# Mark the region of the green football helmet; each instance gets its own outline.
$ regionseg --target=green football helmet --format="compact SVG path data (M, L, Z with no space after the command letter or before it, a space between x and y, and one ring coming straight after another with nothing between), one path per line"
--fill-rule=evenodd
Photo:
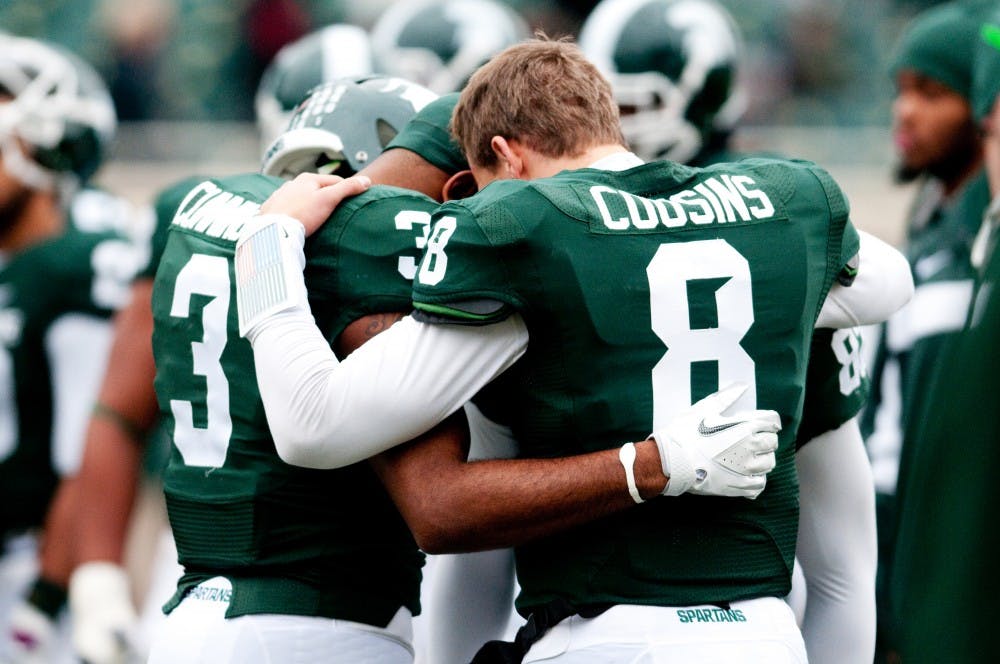
M376 75L356 79L350 78L322 84L314 88L295 110L285 132L280 135L266 151L261 168L262 174L288 178L306 172L332 173L346 177L359 171L379 154L411 118L437 95L424 87L399 78Z
M366 31L357 25L333 24L313 32L284 47L278 52L261 77L255 97L255 113L263 148L269 146L286 128L294 110L312 88L322 83L344 78L366 76L373 73L370 39Z
M4 166L10 173L32 188L74 188L84 183L96 172L114 139L117 123L114 105L106 86L96 71L79 57L55 45L38 40L0 33L0 145Z
M579 43L585 54L609 78L622 114L622 129L633 150L645 159L665 158L685 163L695 157L713 134L732 132L745 107L744 97L737 83L737 67L742 50L741 37L734 21L725 9L712 0L603 0L594 9L582 26Z
M530 33L525 22L512 8L494 0L418 0L394 3L380 16L372 30L372 42L378 71L421 83L439 94L460 90L477 68L503 49L528 37Z

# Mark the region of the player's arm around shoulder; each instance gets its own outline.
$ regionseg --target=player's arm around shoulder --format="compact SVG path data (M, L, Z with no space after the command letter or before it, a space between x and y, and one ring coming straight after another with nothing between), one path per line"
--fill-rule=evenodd
M436 430L374 458L373 465L420 545L428 553L462 552L514 546L630 508L654 498L685 493L755 499L765 487L766 474L774 468L780 419L774 411L743 411L724 415L746 387L735 385L703 399L668 422L645 440L606 450L568 457L468 461L468 434L464 429L464 418L448 420Z
M275 214L294 218L304 226L306 236L311 235L325 222L340 203L347 197L359 194L370 187L371 181L365 176L354 176L344 179L337 176L311 173L302 173L284 184L268 198L261 207L260 214Z

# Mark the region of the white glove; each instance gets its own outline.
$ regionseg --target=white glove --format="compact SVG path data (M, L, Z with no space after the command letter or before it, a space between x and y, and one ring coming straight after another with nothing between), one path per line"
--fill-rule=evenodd
M74 650L80 658L89 664L121 664L142 659L136 648L138 628L138 619L132 603L128 575L121 566L108 562L90 562L79 566L74 572L69 583L69 604L72 621L72 639Z
M670 478L662 495L675 496L687 492L700 495L755 498L765 489L766 475L776 464L775 451L778 446L777 432L782 429L778 412L767 410L740 411L726 416L722 412L732 406L747 389L747 384L736 383L695 403L691 408L668 421L663 429L653 432L660 454L663 472Z
M55 639L56 629L53 620L38 608L26 600L22 600L11 610L7 630L3 638L7 642L0 647L0 659L11 664L46 664L52 660L51 650ZM9 659L4 660L4 652Z

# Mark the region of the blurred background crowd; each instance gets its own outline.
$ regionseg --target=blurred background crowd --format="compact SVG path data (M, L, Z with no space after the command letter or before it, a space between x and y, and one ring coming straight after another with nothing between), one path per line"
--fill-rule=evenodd
M262 71L281 46L318 27L335 22L347 22L370 28L390 0L355 2L332 0L10 0L0 4L0 24L13 33L46 38L69 47L95 65L108 81L121 121L166 120L253 120L252 97ZM887 121L891 91L884 76L893 41L904 23L921 9L935 3L931 0L722 0L739 23L747 40L745 75L753 94L745 120L751 124L879 126ZM530 24L553 35L574 34L596 1L508 0Z
M392 0L343 1L339 0L11 0L0 4L0 25L13 34L48 39L80 54L103 75L112 93L120 122L112 160L102 179L115 179L115 190L136 199L146 199L172 179L198 168L207 171L241 170L256 162L259 143L253 126L254 94L264 69L281 47L326 24L344 22L370 29ZM812 159L832 170L852 198L866 200L854 221L885 239L898 243L902 238L901 192L885 176L892 154L888 131L893 86L887 72L893 46L906 23L934 0L722 0L740 26L745 40L739 74L749 94L737 145L749 149L767 149ZM554 35L575 35L596 1L507 0L532 28Z

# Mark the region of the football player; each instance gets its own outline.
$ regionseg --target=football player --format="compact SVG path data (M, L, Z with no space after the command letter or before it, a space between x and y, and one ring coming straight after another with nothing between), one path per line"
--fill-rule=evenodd
M531 616L528 631L539 637L553 623L561 623L527 657L550 657L584 647L600 662L647 652L646 635L655 634L661 651L681 658L713 652L740 661L778 661L804 649L787 604L768 600L787 593L796 518L792 440L798 423L802 381L789 393L775 387L780 366L803 378L813 322L833 323L832 308L822 307L826 292L859 242L838 189L824 172L809 164L765 161L699 172L671 163L644 165L623 147L609 86L571 44L531 41L504 51L476 74L464 90L453 121L481 190L464 204L448 204L437 210L413 291L420 319L405 318L338 366L312 322L297 279L283 292L260 290L252 265L237 260L240 314L254 349L258 381L278 451L291 462L313 467L337 467L386 449L425 429L475 394L512 360L517 362L479 397L484 411L502 416L511 424L525 458L616 448L625 439L658 427L701 395L737 377L752 386L739 400L746 406L768 398L793 430L784 439L778 478L755 502L688 498L667 500L519 547L520 611ZM277 193L261 210L293 216L262 219L262 228L244 232L241 250L256 255L276 235L291 258L296 254L295 218L310 232L353 183L317 178ZM787 297L787 283L811 283L791 274L814 262L812 285L799 290L792 311L802 325L788 327L788 312L753 304L774 277ZM781 228L766 220L778 218L805 226L789 239L802 259L777 265L756 241ZM896 260L884 275L878 262L869 263L869 275L884 285L900 284L874 320L906 301L908 279ZM668 493L685 494L695 479L682 455L661 454ZM446 547L473 546L485 536L460 509ZM424 507L387 484L411 524ZM717 602L730 595L733 606L659 611L659 606ZM773 334L789 334L801 351L782 357ZM773 329L752 343L740 341L755 325ZM764 539L738 534L753 521ZM740 245L742 254L715 234L721 233ZM443 483L435 494L462 490ZM776 371L756 375L758 362ZM825 239L813 244L807 227ZM623 267L632 264L638 274L629 278ZM689 310L690 322L672 315ZM844 321L857 324L856 310ZM458 361L476 357L473 367Z
M1000 590L995 562L1000 543L993 524L999 497L990 470L996 466L1000 425L997 407L997 339L1000 332L1000 301L997 297L997 281L1000 276L1000 254L995 250L1000 207L1000 72L1000 13L995 11L980 28L974 65L973 110L983 130L984 166L989 178L992 201L972 249L972 261L977 270L976 288L965 327L944 349L944 361L927 398L930 407L915 436L916 446L908 466L906 502L900 503L898 540L890 596L900 615L900 654L904 661L921 664L940 661L970 664L992 658L992 642L987 636L993 621L991 612L982 610ZM939 472L955 449L955 441L974 463L965 464L952 475ZM934 638L946 632L948 639Z
M896 483L914 448L909 442L932 405L926 402L927 388L940 365L942 349L964 324L973 288L974 272L968 255L989 199L988 184L982 169L982 147L970 104L973 58L982 12L971 2L951 2L927 9L910 22L899 39L890 67L896 91L892 107L893 137L899 161L897 176L902 182L919 181L919 190L908 215L906 249L916 289L912 303L882 326L872 371L873 394L862 416L862 426L873 467L876 492L879 545L878 596L878 661L890 660L894 616L888 597L897 520L897 505L904 500L905 487Z
M129 305L117 319L109 364L88 429L86 447L78 479L76 553L76 566L70 585L70 606L73 617L73 636L78 654L92 664L106 664L120 661L134 651L139 658L148 648L148 640L162 618L160 607L174 590L179 573L174 563L163 558L176 557L168 539L155 567L153 589L169 588L166 597L151 591L143 608L141 624L133 605L131 583L123 564L125 541L146 446L159 416L153 384L155 369L150 339L153 323L150 303L153 280L166 240L167 230L181 200L203 177L184 178L161 191L152 205L155 221L146 264L133 283ZM341 76L371 73L369 37L361 28L346 24L334 24L313 32L281 49L263 74L255 98L258 132L266 148L284 129L295 107L312 87Z
M875 647L874 587L876 560L874 501L870 467L855 417L868 398L869 382L860 349L861 337L857 330L816 329L811 347L803 418L796 441L796 464L800 482L800 532L796 561L805 571L805 585L797 574L790 600L799 619L811 663L870 662ZM633 150L644 159L666 158L699 167L753 156L734 152L730 143L746 103L738 70L743 54L741 33L731 15L714 0L602 0L581 27L580 44L585 54L607 75L622 114L622 131ZM838 468L835 484L827 480L834 462Z
M128 283L140 259L127 233L131 221L129 204L106 193L85 186L104 160L116 129L115 111L106 87L92 67L68 51L42 41L3 34L0 38L0 244L4 258L0 270L0 296L4 331L0 351L0 432L0 537L3 549L0 577L0 659L29 662L53 662L69 653L57 622L66 594L65 584L71 564L71 538L46 537L40 552L40 573L31 583L39 562L35 548L44 522L46 534L73 526L73 502L55 491L60 478L74 474L80 461L86 419L102 373L110 338L109 316L127 301Z
M745 94L739 80L739 61L743 55L742 38L733 19L723 7L712 0L602 0L581 26L580 47L608 78L621 112L622 132L631 149L643 159L669 159L687 164L702 165L731 160L729 141L746 107Z

